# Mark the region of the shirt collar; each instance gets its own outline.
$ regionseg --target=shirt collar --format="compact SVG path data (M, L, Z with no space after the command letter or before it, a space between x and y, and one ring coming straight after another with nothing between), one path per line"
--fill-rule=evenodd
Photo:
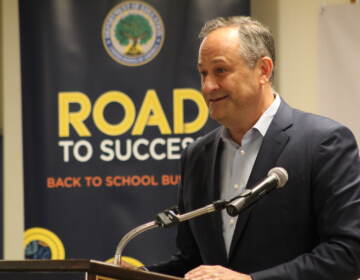
M273 102L268 108L261 116L258 120L253 127L254 128L258 130L261 134L264 137L270 125L270 124L274 117L280 105L281 101L280 97L277 93L273 93L275 94L275 98Z

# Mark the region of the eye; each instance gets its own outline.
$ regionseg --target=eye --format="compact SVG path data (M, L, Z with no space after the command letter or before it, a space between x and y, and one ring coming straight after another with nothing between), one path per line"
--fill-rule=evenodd
M222 67L219 67L215 69L216 74L222 74L226 72L226 69Z

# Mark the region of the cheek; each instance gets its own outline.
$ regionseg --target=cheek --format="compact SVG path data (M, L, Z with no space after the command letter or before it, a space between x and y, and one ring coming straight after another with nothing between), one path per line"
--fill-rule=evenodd
M203 88L201 88L201 95L206 103L208 103L207 98L207 93L204 92Z
M243 82L238 81L234 81L231 86L233 95L236 99L236 97L241 97L245 95L245 93L247 90L246 84Z
M236 86L239 90L240 91L245 95L252 94L255 88L255 83L251 76L247 77L245 77L241 82L237 82Z

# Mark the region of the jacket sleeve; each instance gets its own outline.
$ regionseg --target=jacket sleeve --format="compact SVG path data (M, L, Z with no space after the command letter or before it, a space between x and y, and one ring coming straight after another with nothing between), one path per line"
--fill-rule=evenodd
M350 131L344 127L338 127L329 132L321 141L312 157L311 170L312 205L316 218L319 243L311 252L301 255L286 263L261 271L250 274L254 280L270 280L274 279L281 280L293 280L297 279L316 280L328 279L345 280L356 280L360 275L360 167L359 156L356 141Z

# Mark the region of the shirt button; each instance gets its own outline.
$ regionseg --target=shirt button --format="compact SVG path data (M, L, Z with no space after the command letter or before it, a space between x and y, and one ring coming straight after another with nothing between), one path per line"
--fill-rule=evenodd
M234 217L233 219L232 217L229 221L229 225L234 225L235 221Z
M236 183L234 186L235 189L238 189L239 187L238 183L237 185Z
M243 155L245 154L245 151L244 150L240 150L240 154Z

